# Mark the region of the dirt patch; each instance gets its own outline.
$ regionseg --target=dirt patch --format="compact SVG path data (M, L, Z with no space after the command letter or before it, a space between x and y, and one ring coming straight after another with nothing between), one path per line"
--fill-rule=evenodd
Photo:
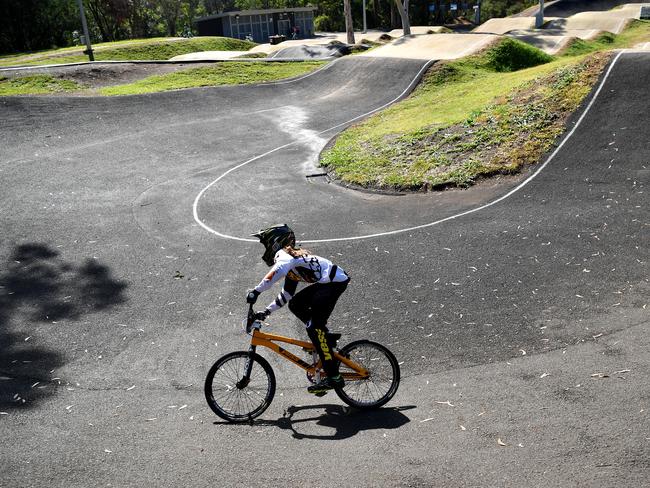
M99 63L69 66L51 67L36 67L28 69L0 71L0 77L13 78L39 74L51 75L56 78L75 81L88 90L84 90L83 95L92 95L94 90L109 86L131 83L144 78L155 75L161 75L194 68L215 65L211 62L204 63Z

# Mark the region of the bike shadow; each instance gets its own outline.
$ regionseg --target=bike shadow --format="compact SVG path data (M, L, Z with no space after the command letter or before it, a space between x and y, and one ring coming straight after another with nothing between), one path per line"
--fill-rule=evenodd
M339 440L350 438L362 431L377 429L397 429L411 421L402 411L417 408L413 405L390 407L367 411L358 410L348 406L329 404L319 404L317 405L297 405L288 407L280 418L276 420L255 420L249 425L260 426L270 426L279 428L283 430L291 431L293 439ZM313 433L315 426L333 429L333 434L321 434ZM300 425L305 425L308 433L299 431ZM307 413L307 416L293 417L299 413Z

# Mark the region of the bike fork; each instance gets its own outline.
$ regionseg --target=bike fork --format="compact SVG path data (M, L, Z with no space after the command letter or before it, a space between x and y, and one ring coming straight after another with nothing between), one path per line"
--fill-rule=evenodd
M244 374L241 380L238 381L236 385L238 389L244 389L248 384L250 380L250 376L252 371L253 361L253 355L255 354L256 346L251 345L248 352L248 358L245 364L244 370Z

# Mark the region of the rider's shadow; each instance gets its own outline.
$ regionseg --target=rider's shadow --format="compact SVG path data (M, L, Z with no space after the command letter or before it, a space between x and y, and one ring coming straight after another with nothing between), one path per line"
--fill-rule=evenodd
M322 404L318 405L292 406L288 407L282 417L274 421L255 421L255 425L269 425L292 431L293 438L300 439L338 440L349 438L364 430L379 429L396 429L401 427L411 420L400 411L416 408L415 406L390 407L367 411L361 411L345 406L330 404ZM304 433L299 431L300 424L311 424L307 430L316 430L312 426L325 427L335 430L330 434ZM324 409L324 413L298 418L294 418L295 414L301 412L318 411Z

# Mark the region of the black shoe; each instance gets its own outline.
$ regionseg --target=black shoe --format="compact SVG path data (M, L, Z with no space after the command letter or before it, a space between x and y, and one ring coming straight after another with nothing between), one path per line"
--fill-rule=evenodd
M316 395L317 396L323 396L330 390L338 388L342 388L345 384L344 380L341 375L337 375L337 376L330 378L329 377L325 378L318 383L314 385L308 386L308 392Z

